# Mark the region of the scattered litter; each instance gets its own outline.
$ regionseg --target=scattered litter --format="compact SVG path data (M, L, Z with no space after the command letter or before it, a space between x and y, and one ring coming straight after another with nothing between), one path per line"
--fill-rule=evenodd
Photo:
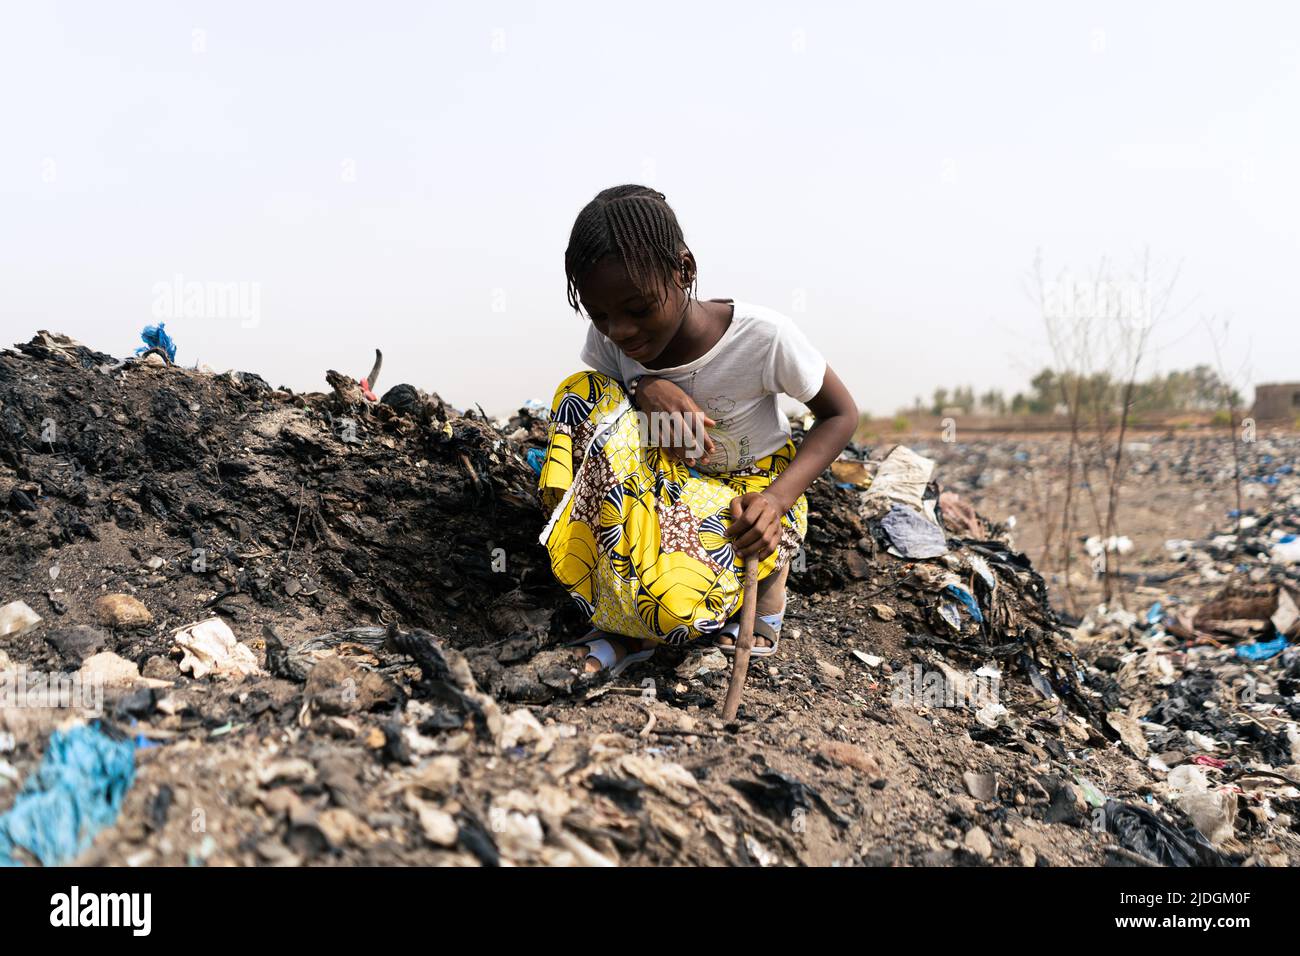
M260 671L257 661L250 649L237 641L234 634L223 620L215 617L177 630L173 639L184 655L178 667L198 680L210 674L225 678L240 678Z

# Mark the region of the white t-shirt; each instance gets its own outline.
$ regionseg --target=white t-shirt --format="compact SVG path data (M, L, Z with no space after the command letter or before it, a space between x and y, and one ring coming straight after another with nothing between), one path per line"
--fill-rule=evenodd
M778 395L785 394L805 403L821 390L827 362L790 318L769 308L735 301L733 319L721 339L704 355L685 365L653 370L628 357L590 323L581 358L591 367L624 383L639 374L664 378L680 386L717 425L707 430L716 446L708 464L695 466L702 472L715 473L741 469L781 448L791 435L788 419L778 406Z

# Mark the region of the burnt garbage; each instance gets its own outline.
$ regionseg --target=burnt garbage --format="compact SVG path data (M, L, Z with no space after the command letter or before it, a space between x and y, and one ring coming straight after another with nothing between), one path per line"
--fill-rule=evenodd
M169 364L156 353L120 360L48 332L0 356L1 605L21 603L0 643L0 665L110 676L105 711L135 748L139 772L112 833L86 859L104 863L377 863L535 864L860 862L881 858L870 842L915 835L889 857L917 862L935 851L932 839L957 843L937 753L986 741L979 760L1028 761L1064 776L1103 749L1119 753L1120 735L1105 719L1127 687L1127 648L1112 647L1112 671L1077 660L1041 578L1007 533L941 485L937 469L918 483L913 452L898 481L879 480L891 449L854 446L809 488L810 535L791 575L790 642L753 677L739 734L716 720L727 673L709 654L664 655L640 674L579 694L575 657L559 644L586 624L549 574L530 458L546 444L547 408L531 401L505 420L452 408L433 393L397 384L373 401L362 382L331 372L326 393L297 394L247 372L213 373ZM963 808L962 827L983 813L1002 863L1013 827L1061 826L1074 859L1097 861L1087 828L1046 819L1051 800L1018 763L997 768L1008 785L982 809ZM892 706L888 695L913 662L941 672L950 689L976 672L1004 682L998 699L969 708ZM20 780L36 770L62 711L0 709L1 730L16 741L0 758ZM1241 758L1211 770L1250 794L1236 809L1287 812L1286 783ZM882 521L895 505L913 510L943 550L929 558L908 557ZM1169 805L1213 828L1233 806L1215 790L1183 778ZM1259 664L1277 677L1252 686L1264 706L1299 678L1293 656ZM1253 711L1269 741L1232 737L1249 755L1278 754L1271 713ZM1166 756L1198 740L1168 715ZM886 770L860 745L869 741L903 748ZM194 810L223 813L223 826L193 831ZM789 817L809 818L808 835L788 828ZM1133 788L1113 784L1106 793L1140 800Z

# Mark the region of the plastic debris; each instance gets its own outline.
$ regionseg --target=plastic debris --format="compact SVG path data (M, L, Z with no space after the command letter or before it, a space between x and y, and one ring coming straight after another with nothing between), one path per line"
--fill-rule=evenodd
M1156 863L1171 866L1222 866L1230 862L1194 828L1178 829L1145 807L1109 800L1101 810L1107 830L1116 836L1125 848Z
M134 779L134 746L130 740L115 741L96 726L87 725L52 733L40 768L27 780L10 810L0 817L0 865L19 865L24 861L19 851L24 851L45 866L65 865L86 849L98 832L114 822Z
M141 333L141 339L145 344L135 350L137 355L143 354L155 349L160 349L165 352L169 363L174 363L177 351L177 347L171 337L165 330L165 322L154 325L146 326Z
M197 679L210 674L220 677L240 678L246 675L258 673L260 669L253 653L247 646L239 643L227 624L216 617L188 626L176 632L173 640L185 652L179 666L182 671L187 672Z
M943 531L936 525L911 508L895 504L880 522L900 556L915 559L935 558L947 553L948 549Z
M1279 654L1289 646L1287 638L1282 635L1270 641L1238 645L1235 652L1238 657L1246 660L1257 661L1269 659Z
M983 623L983 616L976 598L964 586L952 584L946 587L946 591L959 599L975 622Z

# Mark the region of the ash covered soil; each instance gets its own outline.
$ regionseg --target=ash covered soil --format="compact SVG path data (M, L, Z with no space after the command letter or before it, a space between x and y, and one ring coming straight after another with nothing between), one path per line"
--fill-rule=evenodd
M1000 526L984 520L949 529L949 555L916 563L893 557L861 490L827 471L810 490L810 530L803 560L793 570L780 654L753 662L738 724L721 723L728 662L709 646L659 653L615 678L579 679L577 654L562 645L587 629L550 574L527 450L545 446L546 425L523 410L503 427L403 386L368 404L353 381L331 372L329 393L291 394L250 373L214 374L100 352L47 332L0 354L0 604L24 601L42 620L0 639L0 670L97 676L105 688L102 713L18 705L0 708L0 814L39 765L53 729L86 720L137 743L135 778L119 816L75 862L108 865L858 865L1293 864L1300 861L1293 660L1226 664L1138 625L1099 619L1079 631L1053 613L1043 582ZM1208 751L1221 766L1197 763L1232 800L1226 833L1188 811L1168 776ZM177 645L178 630L214 618L227 626L255 663L197 665ZM1167 705L1155 731L1150 709L1187 696L1222 707L1216 724ZM954 622L942 589L953 574L980 605ZM1238 684L1250 671L1267 692L1241 704ZM996 699L951 693L995 677ZM1174 673L1141 670L1162 654L1178 663ZM941 675L948 696L927 694L929 675ZM888 449L853 448L847 457L878 458Z

